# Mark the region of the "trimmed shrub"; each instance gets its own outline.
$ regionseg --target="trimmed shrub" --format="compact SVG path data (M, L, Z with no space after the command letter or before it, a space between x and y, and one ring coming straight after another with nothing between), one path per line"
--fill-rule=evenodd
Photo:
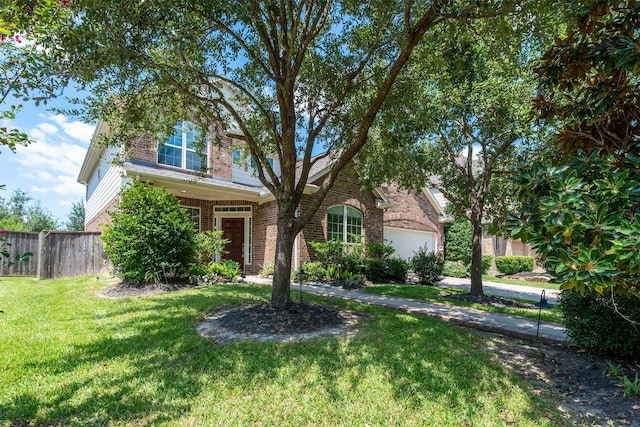
M321 262L305 262L300 269L304 270L304 281L309 282L313 282L318 281L324 278L327 274L327 272L323 266Z
M390 280L399 281L405 282L407 278L408 268L408 264L405 260L398 258L389 258L385 260L387 265L387 272Z
M482 258L482 274L487 274L488 271L491 266L493 259L493 257L489 255L483 255Z
M162 188L157 188L140 181L133 181L132 185L125 187L120 193L120 201L111 213L112 223L105 225L103 233L104 248L114 268L114 273L125 281L138 286L145 282L159 282L171 276L176 277L181 275L195 258L195 230L192 222L177 198Z
M495 258L496 266L499 271L504 274L514 274L520 272L533 271L534 265L534 258L527 256L499 256Z
M376 258L366 259L366 276L370 281L374 282L378 282L384 280L387 276L387 263L382 259Z
M460 262L449 261L445 261L442 273L445 276L458 278L462 278L467 276L467 268Z
M466 265L470 264L472 253L472 231L470 222L465 219L456 219L456 221L447 226L445 232L445 257L446 261L461 261Z
M428 252L426 248L422 248L411 258L411 267L418 277L420 284L427 285L434 285L442 279L442 273L444 265L444 260L438 255L432 252Z
M629 321L624 319L621 314L635 322L640 322L640 298L633 296L628 297L620 296L615 296L615 304L620 314L617 313L610 295L604 296L587 288L584 297L574 291L563 291L559 304L564 317L564 322L568 335L577 345L590 351L625 358L637 357L640 352L640 337L635 326Z
M359 275L364 274L367 268L366 262L362 257L357 254L350 254L344 256L342 264L343 266L343 271Z
M315 261L319 262L325 265L325 266L342 264L345 253L345 244L341 241L333 241L323 242L312 241L308 243L314 249L314 257Z

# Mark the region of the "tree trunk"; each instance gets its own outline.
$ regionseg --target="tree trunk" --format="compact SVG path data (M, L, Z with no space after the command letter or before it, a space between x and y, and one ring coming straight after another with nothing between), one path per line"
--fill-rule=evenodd
M282 202L278 202L277 226L276 247L271 302L272 309L281 309L287 306L290 302L290 288L291 278L292 256L296 234L294 228L294 221L295 207L292 202L288 201Z
M483 295L482 272L482 229L481 216L472 215L471 221L472 225L472 251L470 275L471 282L470 293L472 295Z

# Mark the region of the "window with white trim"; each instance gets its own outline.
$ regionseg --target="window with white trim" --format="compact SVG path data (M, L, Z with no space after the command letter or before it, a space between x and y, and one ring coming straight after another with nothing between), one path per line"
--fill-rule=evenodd
M186 121L179 121L174 128L174 133L164 143L160 143L158 147L158 163L171 166L196 171L203 171L207 169L207 155L201 157L196 151L196 146L197 142L202 136L201 131L194 123ZM205 154L207 151L207 147L205 147Z
M242 152L239 150L234 150L232 157L232 163L238 166L244 167L245 165L243 161ZM250 168L255 170L256 169L256 165L253 159L253 156L250 156L249 163ZM273 169L274 166L274 159L271 157L267 157L268 162Z
M189 217L193 223L196 231L201 231L200 227L201 221L201 213L200 208L196 207L193 207L183 206Z
M327 212L327 241L335 240L347 243L355 243L362 236L363 214L355 208L344 205L339 205L328 208Z

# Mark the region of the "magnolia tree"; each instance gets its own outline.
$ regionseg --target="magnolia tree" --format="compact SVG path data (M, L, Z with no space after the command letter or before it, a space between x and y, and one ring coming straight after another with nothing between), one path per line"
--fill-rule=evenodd
M256 164L260 181L274 195L277 208L277 229L275 267L271 300L272 307L283 307L290 302L291 259L295 237L310 220L343 169L366 144L372 127L398 77L426 33L447 22L501 14L514 8L519 1L396 0L348 1L316 0L173 2L150 0L143 2L120 2L98 0L70 2L76 13L65 24L69 63L94 95L87 103L83 113L93 119L100 117L110 123L113 138L106 142L130 141L141 132L150 132L156 136L168 133L177 120L186 114L200 125L218 124L222 129L237 128L243 134L248 153ZM325 157L330 157L330 170L304 210L296 215L312 166ZM281 170L279 176L267 160L267 155L277 155ZM320 148L327 153L314 158L311 153Z
M572 15L573 30L564 38L557 37L553 45L541 59L538 69L539 95L535 100L535 111L541 118L558 124L557 145L565 153L553 161L522 165L521 173L513 178L519 186L523 209L520 215L512 218L511 227L514 236L534 245L548 267L554 269L563 289L576 291L582 294L589 290L609 295L622 294L640 295L638 280L640 276L640 215L640 133L638 104L640 100L640 60L638 26L640 19L640 5L630 1L584 1L575 5Z

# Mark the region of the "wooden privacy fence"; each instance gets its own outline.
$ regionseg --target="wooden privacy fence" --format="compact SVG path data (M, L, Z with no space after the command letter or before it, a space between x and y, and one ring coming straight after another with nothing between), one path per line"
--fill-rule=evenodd
M41 279L79 276L80 275L98 274L104 270L106 265L106 258L100 237L101 233L96 232L45 231L38 233L31 233L7 231L8 241L11 245L8 251L13 255L29 252L34 254L27 263L19 262L9 267L6 259L0 256L0 276L36 276Z

